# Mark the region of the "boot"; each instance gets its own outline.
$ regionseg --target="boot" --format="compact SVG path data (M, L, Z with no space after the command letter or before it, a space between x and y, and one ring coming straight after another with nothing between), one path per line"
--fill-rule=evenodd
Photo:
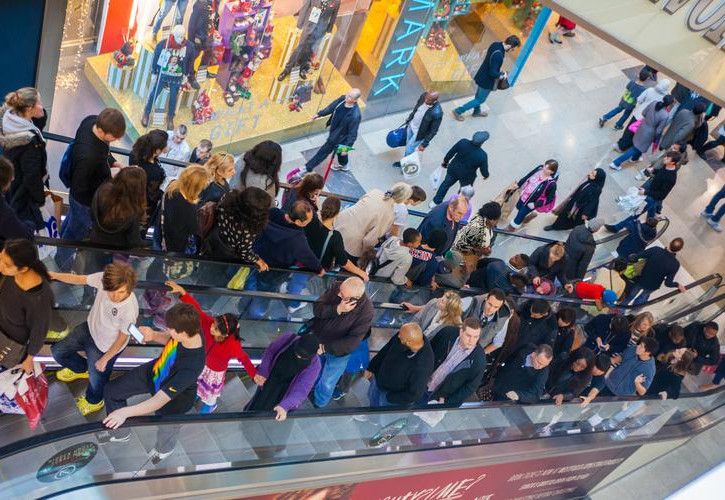
M290 74L289 70L285 68L279 75L277 78L277 80L281 82L282 81L286 79L289 75Z
M195 90L201 89L200 88L200 86L195 77L195 75L190 75L188 78L188 82L191 87Z
M142 127L147 128L148 128L150 116L149 117L149 113L144 112L142 117L141 122Z

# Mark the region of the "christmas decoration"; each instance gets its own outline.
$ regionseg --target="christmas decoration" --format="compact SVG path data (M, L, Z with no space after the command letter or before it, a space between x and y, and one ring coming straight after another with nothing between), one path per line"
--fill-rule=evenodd
M113 58L117 67L119 68L132 67L135 65L135 59L132 57L135 50L136 43L135 39L129 39L127 35L123 35L124 44L113 53Z
M206 90L201 90L197 98L192 105L192 124L203 124L215 118L216 114L212 107L210 98Z

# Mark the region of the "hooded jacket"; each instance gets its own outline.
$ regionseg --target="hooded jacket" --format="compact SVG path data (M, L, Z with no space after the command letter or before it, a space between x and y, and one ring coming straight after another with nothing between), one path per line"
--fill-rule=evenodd
M664 96L668 95L671 81L664 79L658 82L655 86L647 89L638 97L636 106L633 112L633 116L635 120L639 120L643 118L643 111L653 102L657 102L662 100Z
M339 294L340 283L335 283L319 297L313 306L313 317L309 324L310 331L315 334L327 352L335 356L342 356L352 353L371 330L374 312L372 302L366 294L362 296L353 310L341 314L337 314L337 307L341 301Z
M661 137L669 117L669 112L666 107L661 107L658 111L656 108L659 103L651 103L643 112L643 120L633 137L633 144L639 151L644 153L649 149L653 142L657 142Z
M467 185L472 185L475 180L478 169L485 180L489 177L488 162L487 154L482 148L482 143L478 144L469 139L461 139L447 152L443 160L443 166L448 169L448 174L458 180L462 186Z
M272 267L287 268L296 265L300 265L306 269L318 272L322 269L320 261L310 248L303 229L285 220L285 214L281 209L271 208L269 214L269 222L253 246L254 251Z
M406 283L406 275L412 264L413 258L408 247L402 246L400 238L391 236L382 246L377 258L381 266L375 274L376 277L389 278L396 285L402 285Z
M585 223L574 228L570 233L565 243L566 252L565 263L565 275L568 280L583 279L589 265L596 249L596 245L593 234Z

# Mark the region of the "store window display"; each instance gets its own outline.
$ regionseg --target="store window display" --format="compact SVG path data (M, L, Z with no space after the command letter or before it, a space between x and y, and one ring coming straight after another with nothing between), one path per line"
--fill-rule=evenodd
M152 37L155 40L161 28L162 24L173 8L174 10L174 25L178 25L182 24L188 1L189 0L164 0L160 8L155 17L155 20L153 24Z

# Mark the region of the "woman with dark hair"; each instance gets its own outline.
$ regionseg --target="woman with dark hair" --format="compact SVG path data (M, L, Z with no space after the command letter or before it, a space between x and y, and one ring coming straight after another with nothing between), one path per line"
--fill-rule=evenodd
M92 222L90 242L125 249L148 245L141 237L141 228L145 221L147 204L146 189L146 173L142 168L134 166L122 168L115 177L101 185L93 197L91 210Z
M490 255L493 241L493 230L496 226L501 216L501 206L496 202L489 202L482 206L468 224L459 230L454 241L453 248L458 251L465 253L475 253L479 255Z
M304 175L300 181L283 196L283 203L281 209L284 211L289 211L296 200L304 200L308 202L312 208L313 212L317 213L319 206L319 197L325 185L325 179L318 173L311 172Z
M7 240L0 255L0 337L4 337L2 342L13 346L0 364L4 368L12 368L19 363L26 373L33 373L33 358L41 350L50 325L54 296L49 284L50 277L45 266L39 259L37 248L29 240Z
M161 188L166 178L166 174L159 161L159 156L167 150L168 140L168 134L164 130L154 129L143 135L138 138L133 145L129 158L129 165L139 166L146 172L147 182L146 194L147 196L147 224L144 229L150 225L155 224L156 220L157 212L163 193Z
M546 390L557 405L561 405L565 401L569 401L578 397L591 382L595 358L594 354L588 347L580 347L558 361L554 363L546 384Z
M599 206L599 201L606 179L606 173L602 168L597 168L590 172L584 180L565 201L565 202L553 211L557 217L553 224L544 227L544 231L557 230L567 230L584 223L587 220L593 219L597 215Z
M646 152L654 143L658 143L667 124L670 111L674 103L674 98L670 95L666 95L661 101L650 103L644 111L642 120L640 121L633 138L633 145L610 163L609 167L618 171L622 169L621 165L626 161L639 162L642 154ZM637 122L629 126L633 127Z
M680 394L683 378L689 373L693 373L694 369L693 364L697 354L691 349L679 349L669 354L665 364L659 366L652 381L646 393L648 395L659 395L663 400L668 399L678 399Z
M605 353L611 356L621 352L627 347L631 336L630 327L630 322L626 317L612 314L602 314L595 317L584 325L584 330L587 336L585 346L597 353Z
M252 249L252 245L267 224L269 215L270 199L269 194L260 188L250 187L242 191L233 190L222 198L216 208L215 223L203 244L203 255L220 260L237 260L254 264L261 272L269 269L268 265Z
M242 188L255 187L264 190L270 195L272 206L273 206L280 188L279 174L282 162L282 150L280 145L272 141L262 141L256 145L249 151L244 154L242 158L243 166L240 173L239 180L239 186L232 186Z

